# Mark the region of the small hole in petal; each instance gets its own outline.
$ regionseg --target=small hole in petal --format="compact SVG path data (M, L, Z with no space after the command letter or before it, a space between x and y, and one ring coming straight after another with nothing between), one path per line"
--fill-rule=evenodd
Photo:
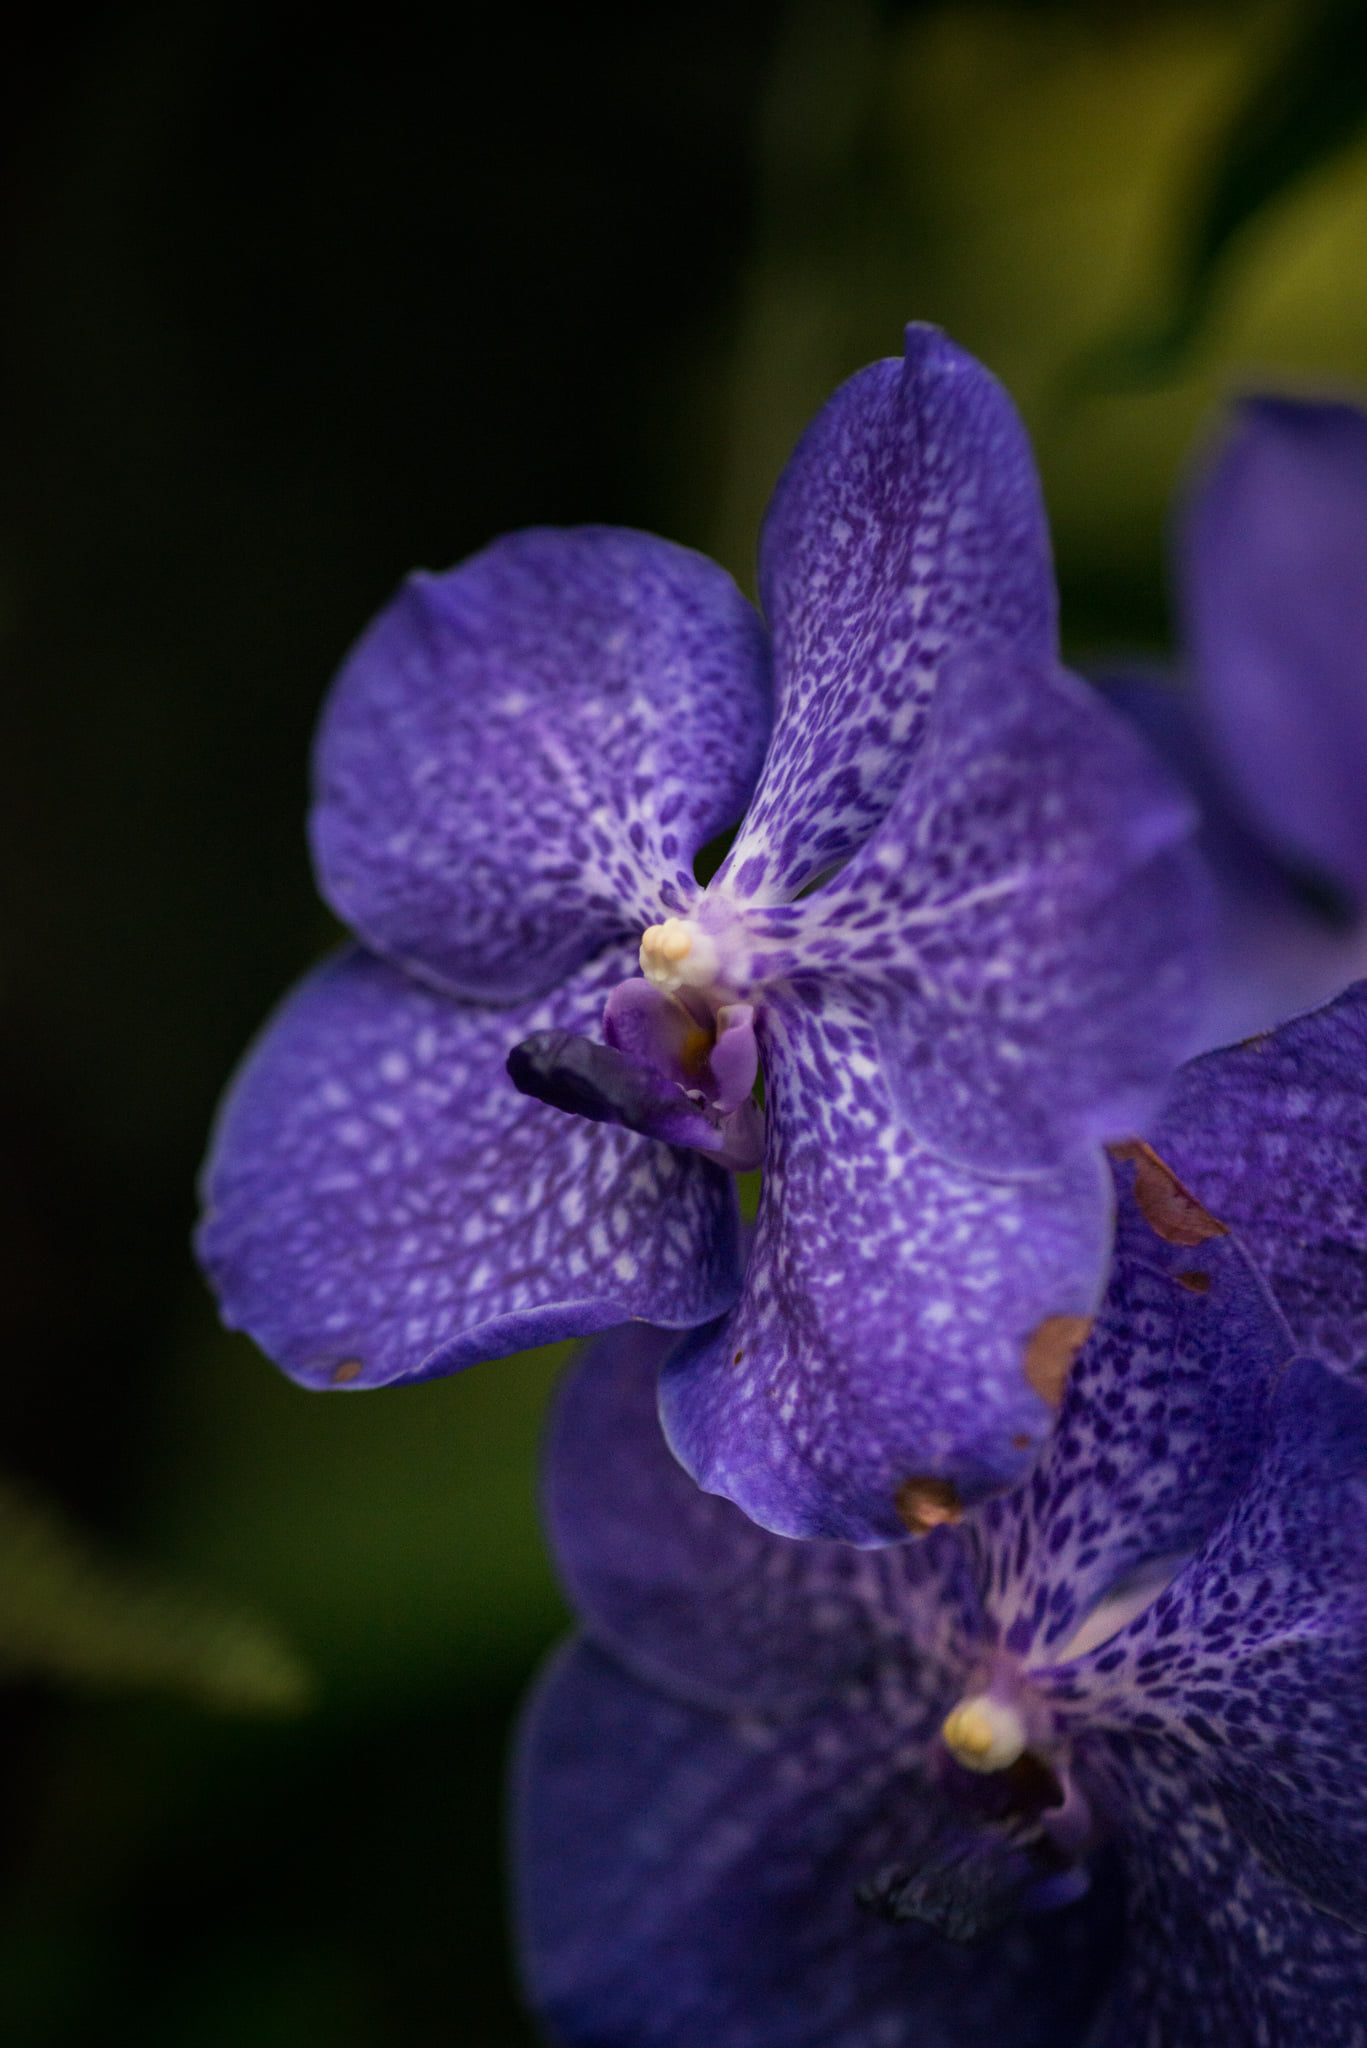
M902 1482L895 1495L895 1507L900 1518L913 1535L923 1535L941 1524L959 1522L963 1513L962 1500L952 1482L930 1475L915 1475Z
M1210 1274L1200 1271L1192 1270L1179 1273L1175 1276L1179 1283L1192 1292L1203 1295L1209 1291L1211 1284Z

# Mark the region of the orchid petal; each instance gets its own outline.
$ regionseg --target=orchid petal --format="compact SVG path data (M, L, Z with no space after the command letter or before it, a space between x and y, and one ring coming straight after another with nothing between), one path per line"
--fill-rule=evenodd
M1367 971L1367 923L1339 892L1279 861L1251 829L1218 771L1194 707L1192 694L1150 674L1100 678L1106 700L1135 724L1196 800L1202 820L1197 844L1213 880L1214 924L1202 1017L1193 1045L1194 1052L1225 1045L1273 1028L1299 1013L1326 1002Z
M1164 1586L1218 1524L1250 1476L1266 1444L1268 1405L1295 1344L1247 1252L1212 1219L1205 1241L1178 1243L1161 1236L1135 1203L1133 1164L1116 1169L1120 1184L1115 1253L1107 1300L1095 1328L1071 1368L1057 1428L1031 1478L1011 1496L985 1504L972 1529L982 1557L984 1593L1008 1649L1025 1663L1044 1665L1074 1654L1069 1641L1084 1622L1094 1629L1109 1611L1111 1634Z
M1200 700L1216 753L1239 793L1249 822L1288 859L1311 862L1367 898L1367 574L1367 414L1346 404L1260 398L1244 401L1224 446L1192 496L1182 538L1181 565L1189 641Z
M1102 1294L1111 1220L1110 1186L1100 1154L1075 1153L1053 1172L1025 1180L969 1173L921 1147L894 1112L874 1030L858 1011L831 998L819 1007L775 994L764 1011L768 1144L759 1215L740 1305L716 1330L701 1330L672 1357L662 1379L662 1412L673 1449L702 1486L728 1496L763 1526L788 1535L877 1544L906 1534L897 1496L914 1477L949 1482L965 1502L1011 1482L1039 1454L1051 1412L1024 1376L1029 1341L1050 1317L1090 1317Z
M927 720L925 739L896 803L876 835L831 883L800 902L752 915L755 974L831 977L877 1001L884 1068L895 1104L920 1141L962 1164L999 1172L1038 1171L1083 1145L1144 1132L1174 1067L1188 1049L1201 998L1197 968L1207 906L1203 872L1187 844L1197 820L1190 802L1124 721L1077 679L974 660L946 672Z
M1002 643L1024 662L1047 664L1056 656L1056 607L1047 528L1029 441L1009 398L987 371L933 328L907 329L905 357L873 363L842 386L805 432L775 491L761 541L761 597L774 638L778 722L756 795L717 884L747 901L783 901L867 840L895 799L921 737L927 705L944 664L985 642Z
M698 554L648 535L603 527L514 533L444 575L415 574L354 648L334 685L317 741L313 843L323 894L372 949L470 1001L516 1003L552 989L604 944L692 901L694 852L741 813L759 766L769 723L768 655L762 625L726 575Z
M358 950L340 955L310 976L285 1003L248 1057L224 1105L205 1175L206 1212L198 1247L229 1326L245 1328L288 1372L308 1385L370 1386L431 1376L541 1343L600 1330L639 1314L676 1328L716 1314L737 1290L738 1224L733 1178L695 1154L553 1111L517 1092L503 1069L511 1045L536 1028L571 1028L596 1016L628 957L611 949L545 1002L501 1012L456 1003Z
M1288 1887L1367 1934L1367 1632L1367 1391L1341 1380L1313 1360L1300 1360L1288 1372L1274 1401L1271 1442L1245 1491L1186 1571L1111 1645L1080 1660L1057 1697L1068 1721L1162 1738L1192 1782L1218 1802L1232 1829Z
M1322 2042L1353 2048L1363 2039L1363 1997L1367 1974L1367 1938L1332 1915L1318 1911L1274 1876L1232 1831L1217 1801L1162 1741L1140 1740L1123 1745L1090 1742L1091 1767L1111 1780L1111 1808L1123 1821L1128 1919L1121 1960L1087 2048L1271 2048L1271 2043Z
M1292 1021L1271 1035L1207 1055L1182 1069L1155 1139L1159 1149L1194 1192L1241 1236L1271 1284L1300 1346L1336 1369L1367 1377L1367 981L1361 981L1324 1008Z
M791 1711L865 1681L878 1664L896 1670L908 1695L926 1688L937 1700L946 1683L939 1671L952 1627L973 1600L964 1557L947 1535L872 1553L837 1543L800 1543L765 1532L729 1502L699 1489L671 1456L661 1431L656 1400L657 1372L678 1337L634 1323L602 1338L564 1386L557 1403L547 1456L546 1510L558 1563L581 1620L594 1638L641 1678L696 1704L737 1711Z

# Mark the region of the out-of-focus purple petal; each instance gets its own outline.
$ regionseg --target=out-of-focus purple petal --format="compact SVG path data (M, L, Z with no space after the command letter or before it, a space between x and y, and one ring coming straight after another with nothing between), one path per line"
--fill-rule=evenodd
M1114 1787L1110 1810L1124 1837L1128 1920L1122 1956L1088 2048L1266 2048L1304 2042L1355 2048L1363 2039L1364 1990L1367 1985L1367 1938L1331 1914L1318 1911L1272 1874L1230 1827L1209 1787L1194 1780L1184 1758L1160 1739L1130 1738L1107 1745L1105 1737L1089 1742L1091 1774L1104 1769Z
M924 1476L950 1481L965 1501L1013 1481L1038 1453L1052 1417L1023 1374L1029 1340L1050 1317L1092 1315L1103 1291L1111 1221L1110 1184L1100 1154L1075 1154L1053 1172L1015 1181L965 1172L919 1145L893 1111L874 1031L858 1011L831 997L816 1008L775 992L763 1019L769 1137L759 1215L740 1305L715 1331L700 1332L671 1358L662 1379L662 1412L672 1447L702 1486L728 1496L760 1523L787 1535L871 1543L905 1533L896 1498L907 1480Z
M1367 415L1350 405L1257 397L1241 404L1231 432L1186 508L1180 563L1188 636L1202 707L1217 754L1255 827L1288 858L1316 864L1367 898L1367 504Z
M1034 1474L1015 1493L987 1503L971 1524L982 1560L985 1597L1012 1655L1036 1665L1057 1661L1084 1620L1094 1628L1109 1613L1112 1634L1167 1582L1213 1530L1247 1480L1265 1446L1269 1402L1295 1344L1261 1277L1234 1237L1214 1235L1196 1246L1166 1242L1138 1210L1132 1190L1134 1165L1116 1169L1120 1186L1115 1253L1107 1300L1095 1328L1071 1369L1057 1427Z
M723 571L693 552L648 535L605 527L513 533L444 575L415 574L357 644L334 685L317 739L312 836L322 893L373 949L470 1001L516 1003L551 989L608 941L693 900L693 853L741 812L761 761L771 713L767 642L759 620Z
M1046 522L1028 438L1010 400L989 373L934 328L907 329L905 357L873 363L842 386L804 433L778 485L761 536L761 593L774 639L778 718L760 785L719 881L747 901L780 901L844 858L870 835L894 801L920 738L926 706L944 663L988 641L1001 642L1024 662L1048 664L1055 656L1056 603Z
M1204 1203L1240 1234L1271 1283L1300 1346L1337 1369L1367 1377L1367 982L1358 982L1328 1006L1285 1025L1273 1035L1207 1055L1182 1069L1155 1139L1157 1148Z
M1080 1660L1065 1695L1067 1716L1096 1728L1161 1736L1190 1778L1192 1797L1217 1801L1229 1825L1279 1878L1321 1908L1367 1932L1367 1593L1367 1394L1309 1359L1291 1366L1275 1398L1271 1442L1243 1495L1186 1571L1111 1645Z
M921 1142L961 1164L1004 1173L1050 1168L1078 1147L1144 1131L1177 1062L1187 1053L1198 1010L1208 903L1206 878L1188 843L1197 821L1193 806L1127 724L1076 678L975 661L950 668L941 679L923 743L896 804L877 834L824 890L753 916L757 970L819 974L872 992L887 1081L897 1107Z
M639 1676L697 1704L743 1712L789 1711L869 1680L880 1665L897 1669L908 1698L953 1689L941 1670L954 1621L964 1630L974 1601L965 1556L947 1532L873 1553L842 1544L796 1543L764 1531L726 1500L700 1490L671 1456L660 1429L656 1393L657 1371L678 1337L634 1323L601 1339L562 1389L549 1442L546 1493L550 1533L569 1594L589 1633Z
M630 955L612 948L548 1000L505 1012L474 1008L428 990L374 957L353 950L322 966L290 996L248 1056L225 1102L206 1168L199 1252L229 1326L245 1328L280 1365L307 1385L369 1386L430 1376L558 1338L594 1332L639 1314L678 1328L717 1314L737 1292L739 1228L732 1177L699 1157L617 1129L566 1116L516 1092L503 1067L511 1045L538 1028L571 1028L595 1019Z
M1132 720L1197 801L1202 821L1198 844L1214 882L1214 932L1202 1018L1192 1050L1223 1046L1272 1028L1301 1012L1326 1002L1367 971L1367 920L1353 915L1351 905L1275 858L1241 814L1210 756L1210 743L1194 712L1192 693L1156 675L1131 673L1099 679L1107 701Z
M856 1902L856 1885L924 1839L937 1807L915 1767L930 1725L854 1688L839 1709L786 1724L713 1715L653 1692L591 1646L575 1646L549 1672L531 1703L518 1750L515 1837L524 1970L531 1999L559 2048L979 2048L985 2041L1020 2048L1076 2048L1114 1960L1113 1905L1104 1897L1023 1920L984 1944L955 1946L912 1925L890 1925Z

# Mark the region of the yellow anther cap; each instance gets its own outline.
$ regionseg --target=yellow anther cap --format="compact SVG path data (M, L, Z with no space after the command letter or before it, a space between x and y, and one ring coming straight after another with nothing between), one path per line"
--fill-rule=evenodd
M717 950L709 935L691 923L676 917L670 917L661 923L647 927L642 938L639 957L642 974L658 988L671 992L683 986L706 988L713 980L717 971Z
M958 1761L970 1770L985 1773L1006 1769L1023 1754L1027 1745L1025 1728L1019 1715L1013 1707L987 1694L961 1701L945 1720L941 1733L946 1746Z

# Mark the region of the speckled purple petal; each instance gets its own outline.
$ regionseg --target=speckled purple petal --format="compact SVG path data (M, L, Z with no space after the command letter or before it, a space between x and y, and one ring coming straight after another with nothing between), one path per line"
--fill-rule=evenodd
M1063 1694L1067 1715L1087 1725L1162 1737L1198 1793L1218 1801L1229 1825L1288 1886L1367 1933L1367 1502L1367 1394L1309 1359L1290 1367L1274 1401L1271 1442L1247 1489L1185 1572L1112 1645L1080 1659Z
M759 971L820 973L869 991L875 1000L884 1069L894 1101L920 1141L962 1164L1002 1173L1051 1167L1081 1145L1143 1133L1174 1067L1187 1051L1198 1010L1208 902L1204 873L1187 843L1197 823L1193 806L1125 721L1075 678L973 659L946 669L926 724L925 739L896 803L878 833L824 890L752 917Z
M737 1292L739 1231L733 1178L701 1158L612 1127L567 1116L516 1092L503 1067L510 1046L537 1029L580 1027L595 1017L630 956L611 948L547 1000L508 1011L479 1010L429 990L374 957L353 950L322 966L286 1002L249 1055L225 1103L205 1173L199 1254L229 1326L245 1328L284 1369L308 1385L368 1386L430 1376L555 1339L597 1331L639 1314L678 1328L716 1314Z
M1155 1139L1158 1148L1203 1202L1239 1233L1270 1280L1300 1346L1340 1370L1367 1377L1367 982L1357 983L1329 1006L1285 1025L1271 1036L1207 1055L1183 1068Z
M1367 1938L1329 1913L1319 1911L1277 1879L1231 1830L1217 1802L1162 1741L1127 1738L1105 1756L1093 1742L1088 1769L1112 1780L1111 1808L1124 1835L1128 1906L1123 1958L1087 2048L1293 2048L1293 2044L1367 2048Z
M1114 1959L1108 1902L1094 1900L1020 1921L984 1944L957 1947L910 1925L889 1925L856 1902L857 1883L923 1839L936 1811L915 1767L928 1724L900 1718L893 1704L852 1693L839 1709L786 1724L708 1714L652 1691L591 1647L578 1645L557 1661L529 1706L516 1765L517 1899L527 1993L558 2048L978 2048L1076 2048Z
M765 1532L726 1500L699 1490L666 1448L657 1413L656 1373L678 1337L634 1323L601 1339L560 1392L548 1450L546 1501L550 1532L566 1587L586 1628L639 1676L699 1705L755 1712L803 1707L867 1679L881 1664L897 1669L909 1694L927 1685L938 1699L946 1684L935 1662L948 1656L952 1628L971 1629L976 1606L964 1552L944 1529L921 1542L868 1553L843 1544L799 1543Z
M1295 1344L1263 1281L1234 1237L1217 1235L1192 1248L1163 1241L1139 1211L1131 1191L1135 1168L1128 1163L1116 1169L1120 1187L1115 1254L1107 1300L1096 1327L1072 1367L1058 1424L1038 1467L1020 1490L986 1504L970 1525L982 1559L984 1593L1009 1651L1026 1663L1055 1661L1083 1621L1131 1595L1155 1594L1215 1528L1247 1480L1265 1444L1268 1404Z
M1312 862L1367 897L1367 563L1367 414L1349 405L1263 398L1247 400L1238 410L1232 431L1188 507L1180 562L1189 640L1202 707L1218 755L1257 827L1286 856Z
M1049 663L1056 652L1056 604L1046 523L1029 442L1010 399L983 367L931 327L907 329L905 358L879 361L850 378L809 426L780 480L762 532L760 581L764 609L774 635L778 719L758 791L723 872L727 885L748 901L782 900L846 856L869 836L894 801L921 735L925 708L944 662L991 639L1027 662Z
M471 1001L516 1002L550 990L609 939L641 928L693 899L692 854L741 813L760 764L769 725L768 649L762 625L724 572L695 553L648 535L605 527L514 533L444 575L415 574L352 651L334 686L317 739L312 834L322 893L373 949Z
M700 1331L671 1358L661 1382L662 1415L675 1453L705 1488L725 1494L764 1526L789 1535L881 1543L905 1533L896 1498L908 1478L948 1479L966 1500L1013 1481L1037 1454L1052 1418L1022 1369L1029 1339L1049 1316L1093 1314L1103 1290L1110 1231L1110 1189L1101 1156L1077 1153L1053 1173L1022 1180L995 1179L956 1168L919 1146L893 1112L873 1030L857 1011L829 997L818 1007L775 993L764 1008L764 1041L769 1137L759 1217L740 1305L716 1331Z

